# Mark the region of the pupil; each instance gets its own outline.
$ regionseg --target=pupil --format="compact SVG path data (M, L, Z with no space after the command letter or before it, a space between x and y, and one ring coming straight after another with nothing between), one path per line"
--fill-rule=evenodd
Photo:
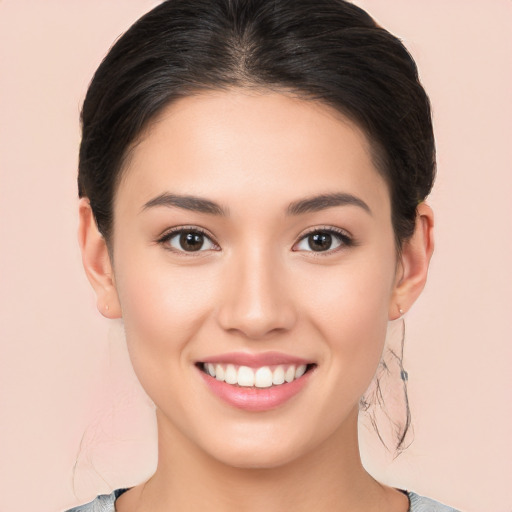
M203 243L203 235L200 233L192 233L188 232L190 233L185 233L180 236L180 244L185 250L194 251L198 251L202 247Z
M332 241L332 236L328 233L317 233L310 236L310 246L314 251L318 251L327 250L330 248Z

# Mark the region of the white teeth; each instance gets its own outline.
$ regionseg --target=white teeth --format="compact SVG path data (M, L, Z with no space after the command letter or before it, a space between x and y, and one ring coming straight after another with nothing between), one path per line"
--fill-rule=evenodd
M255 369L245 366L236 367L234 364L221 364L203 363L203 369L205 372L219 381L223 381L232 385L238 385L244 387L249 387L266 388L292 382L297 379L303 376L307 369L307 365L292 365L288 366L282 365L276 366L272 371L270 367L266 366Z
M295 370L296 370L294 365L293 365L289 367L288 368L285 373L285 381L289 383L293 381L295 377Z
M225 375L224 368L219 364L218 363L215 367L215 378L220 381L224 381Z
M296 379L302 376L306 371L307 366L305 365L300 365L302 366L298 366L295 372L295 377Z
M279 385L284 383L285 381L285 372L283 367L282 366L278 366L274 371L273 373L272 382L274 385Z
M240 366L238 373L238 385L245 387L250 387L254 386L254 372L251 368L244 366Z
M226 369L225 376L225 382L229 384L237 384L238 377L237 376L237 371L234 365L230 364L228 364Z
M261 367L256 371L255 376L255 386L259 388L266 388L272 386L273 381L273 377L272 372L269 367Z

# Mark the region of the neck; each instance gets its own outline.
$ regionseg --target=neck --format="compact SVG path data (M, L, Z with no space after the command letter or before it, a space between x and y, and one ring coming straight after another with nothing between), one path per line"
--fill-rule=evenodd
M210 456L172 426L157 412L159 432L159 462L156 472L146 484L120 498L126 505L130 501L139 506L117 507L120 512L127 510L171 510L182 511L209 510L217 512L250 512L264 510L268 512L287 510L297 511L372 510L377 503L381 504L389 492L366 472L361 463L357 435L357 409L355 409L345 423L319 447L292 461L277 467L261 468L240 468L230 466Z

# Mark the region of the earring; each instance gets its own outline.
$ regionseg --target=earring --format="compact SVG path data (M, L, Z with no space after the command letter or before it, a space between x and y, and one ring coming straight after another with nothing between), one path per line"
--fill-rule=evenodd
M402 336L401 345L400 366L400 377L404 384L408 381L408 373L403 367L402 363L403 359L403 355L405 336L405 321L403 318L404 311L399 307L399 311L402 322Z
M109 309L108 303L106 306L105 304L105 310L108 311Z

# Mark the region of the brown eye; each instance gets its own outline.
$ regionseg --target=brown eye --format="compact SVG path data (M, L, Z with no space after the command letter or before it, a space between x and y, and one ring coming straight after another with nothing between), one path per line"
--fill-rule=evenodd
M309 245L313 251L321 251L330 250L332 243L332 235L328 233L315 233L307 237Z
M204 236L200 233L182 233L179 238L179 243L182 248L187 251L196 251L200 250L204 243Z
M174 231L165 236L162 242L168 244L173 250L181 252L196 252L214 249L216 246L208 236L201 232L196 230L182 230L184 229Z
M325 252L332 251L342 246L351 246L353 243L351 238L343 232L339 232L333 229L324 229L311 232L302 238L297 245L295 250L310 252Z

